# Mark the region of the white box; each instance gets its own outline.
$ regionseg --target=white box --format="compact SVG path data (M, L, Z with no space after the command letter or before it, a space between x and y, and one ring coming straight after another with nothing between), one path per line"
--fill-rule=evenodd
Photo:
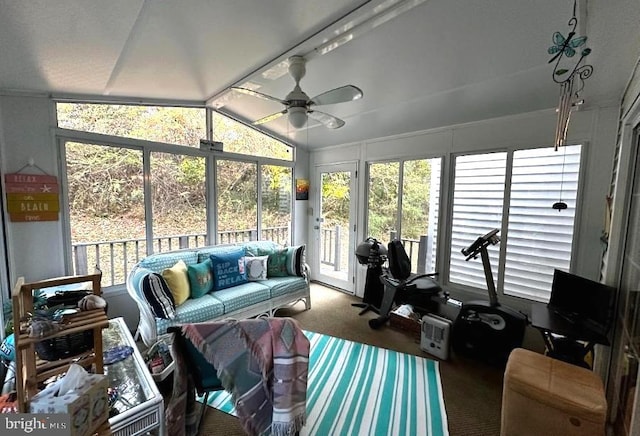
M70 414L71 436L86 436L98 429L108 418L108 405L107 394L108 382L106 376L99 374L87 374L87 384L80 390L75 390L58 397L60 380L48 386L37 394L31 399L29 407L31 413L66 413Z

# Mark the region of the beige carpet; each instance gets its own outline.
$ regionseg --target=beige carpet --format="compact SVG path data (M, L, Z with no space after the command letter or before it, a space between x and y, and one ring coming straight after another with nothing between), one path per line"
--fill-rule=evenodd
M440 368L450 435L488 436L499 435L503 370L453 355L448 361L441 361ZM371 311L359 317L359 308L350 306L354 302L361 302L359 299L317 284L312 284L311 289L312 308L308 312L304 308L304 304L300 303L290 308L280 310L277 316L291 316L300 322L303 329L430 358L434 357L421 351L418 342L409 335L388 326L373 331L368 325L368 320L377 316ZM236 418L208 407L200 433L201 435L240 436L244 433ZM539 349L542 343L535 332L528 331L525 340L526 348Z

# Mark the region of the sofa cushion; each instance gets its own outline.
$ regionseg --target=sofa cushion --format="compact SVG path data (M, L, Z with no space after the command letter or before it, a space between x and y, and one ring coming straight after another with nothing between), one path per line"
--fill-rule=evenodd
M165 269L172 267L180 260L184 261L186 265L192 265L197 263L197 252L192 250L185 250L183 251L179 251L163 253L156 253L148 256L139 262L139 266L146 268L154 272L160 273Z
M185 302L189 298L190 292L190 288L187 270L187 266L183 260L179 260L175 265L162 271L162 276L166 281L173 296L176 306L178 306Z
M244 243L243 245L245 248L247 255L252 256L260 256L269 255L281 248L278 244L272 241L253 241Z
M273 277L260 283L269 287L271 299L272 298L280 296L306 289L308 286L304 278L295 276L289 276L285 277Z
M302 277L304 272L305 256L305 245L300 245L286 248L286 266L288 275Z
M209 246L198 249L197 255L197 259L198 263L205 261L206 259L210 259L211 254L215 254L235 249L241 246L238 245L230 244L222 244L224 245Z
M187 270L190 287L190 298L198 299L213 289L213 282L212 263L210 259L204 261L193 265L187 265Z
M141 279L140 287L145 298L151 308L152 311L156 317L166 319L173 319L175 316L175 302L171 292L165 280L159 273L150 272Z
M259 281L267 279L267 270L268 256L261 256L253 257L245 256L245 265L247 277L248 281Z
M210 293L209 295L221 301L224 305L224 313L227 314L239 309L270 299L270 289L266 286L261 284L265 282L248 282L243 284Z
M288 276L287 268L286 264L287 256L287 250L286 248L280 249L273 253L269 255L268 262L268 277L281 277Z
M167 328L171 326L186 323L206 322L224 315L224 306L221 301L212 297L211 294L207 294L197 299L189 299L180 306L176 308L176 315L174 319L170 320L160 319L156 319L156 327L158 335L167 333Z
M231 247L227 250L209 255L212 263L213 279L213 290L217 291L247 282L245 267L244 262L245 251L243 247Z

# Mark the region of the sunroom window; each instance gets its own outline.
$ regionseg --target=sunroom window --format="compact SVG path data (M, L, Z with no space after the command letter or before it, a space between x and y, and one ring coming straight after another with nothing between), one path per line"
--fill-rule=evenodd
M441 158L433 158L375 163L369 164L368 216L367 223L368 236L374 237L386 245L392 238L401 240L412 263L412 272L430 272L435 270L438 215L439 202Z
M57 112L58 126L62 128L166 143L198 147L200 140L206 138L206 112L204 108L167 107L155 106L81 103L57 103Z
M467 261L460 251L478 237L495 228L500 230L501 244L488 248L493 274L500 293L540 301L548 301L554 268L569 270L571 259L581 154L581 145L565 146L556 152L553 148L542 148L459 156L455 157L455 172L449 274L449 282L474 288L487 289L482 263L479 259ZM561 201L567 204L567 208L561 210L553 209L551 205Z
M291 243L291 223L293 180L293 154L289 146L239 123L215 124L217 130L231 129L223 133L229 144L247 142L247 147L225 147L224 154L204 152L195 147L206 134L206 110L202 109L72 103L57 103L59 126L68 130L58 130L60 147L64 161L65 193L69 200L67 212L69 233L69 273L84 274L98 266L103 272L103 287L122 285L134 265L143 257L151 253L213 244L246 240L268 239L283 244Z

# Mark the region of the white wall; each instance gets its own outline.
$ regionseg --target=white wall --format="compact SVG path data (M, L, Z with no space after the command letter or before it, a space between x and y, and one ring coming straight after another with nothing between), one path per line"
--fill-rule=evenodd
M294 210L293 218L294 226L293 245L297 245L308 244L308 229L307 222L309 218L309 214L310 200L295 200L295 191L293 192ZM309 179L309 152L299 148L296 151L296 165L293 172L294 182L294 189L295 187L295 179Z
M367 162L404 157L426 157L445 156L445 165L453 154L467 152L536 146L552 146L557 115L554 110L548 110L407 134L370 140L362 143L340 145L312 152L310 159L312 181L316 176L314 169L317 165L357 160L363 174ZM575 273L597 280L600 267L602 248L600 238L604 223L605 197L608 191L612 167L619 107L606 107L577 112L572 115L568 141L585 143L584 151L586 160L585 175L582 179L583 201L580 205L575 244ZM366 181L360 176L360 203L358 209L358 240L364 240L365 218L364 198L366 194ZM359 267L356 286L356 294L362 296L364 284L364 267ZM312 245L308 251L312 264L316 246ZM313 223L309 223L310 240L314 243ZM317 196L314 192L313 206L316 207ZM445 207L446 198L440 206ZM522 307L528 309L528 303Z
M50 175L59 176L56 146L50 129L51 107L50 100L43 96L0 96L0 113L2 117L3 135L1 145L3 158L0 169L4 184L4 174L17 172L32 159L36 165ZM61 213L60 220L53 222L9 222L7 217L7 247L10 284L14 284L18 277L24 276L26 281L35 281L65 274L64 261ZM36 168L25 168L25 172L41 174ZM6 207L6 197L2 200Z

